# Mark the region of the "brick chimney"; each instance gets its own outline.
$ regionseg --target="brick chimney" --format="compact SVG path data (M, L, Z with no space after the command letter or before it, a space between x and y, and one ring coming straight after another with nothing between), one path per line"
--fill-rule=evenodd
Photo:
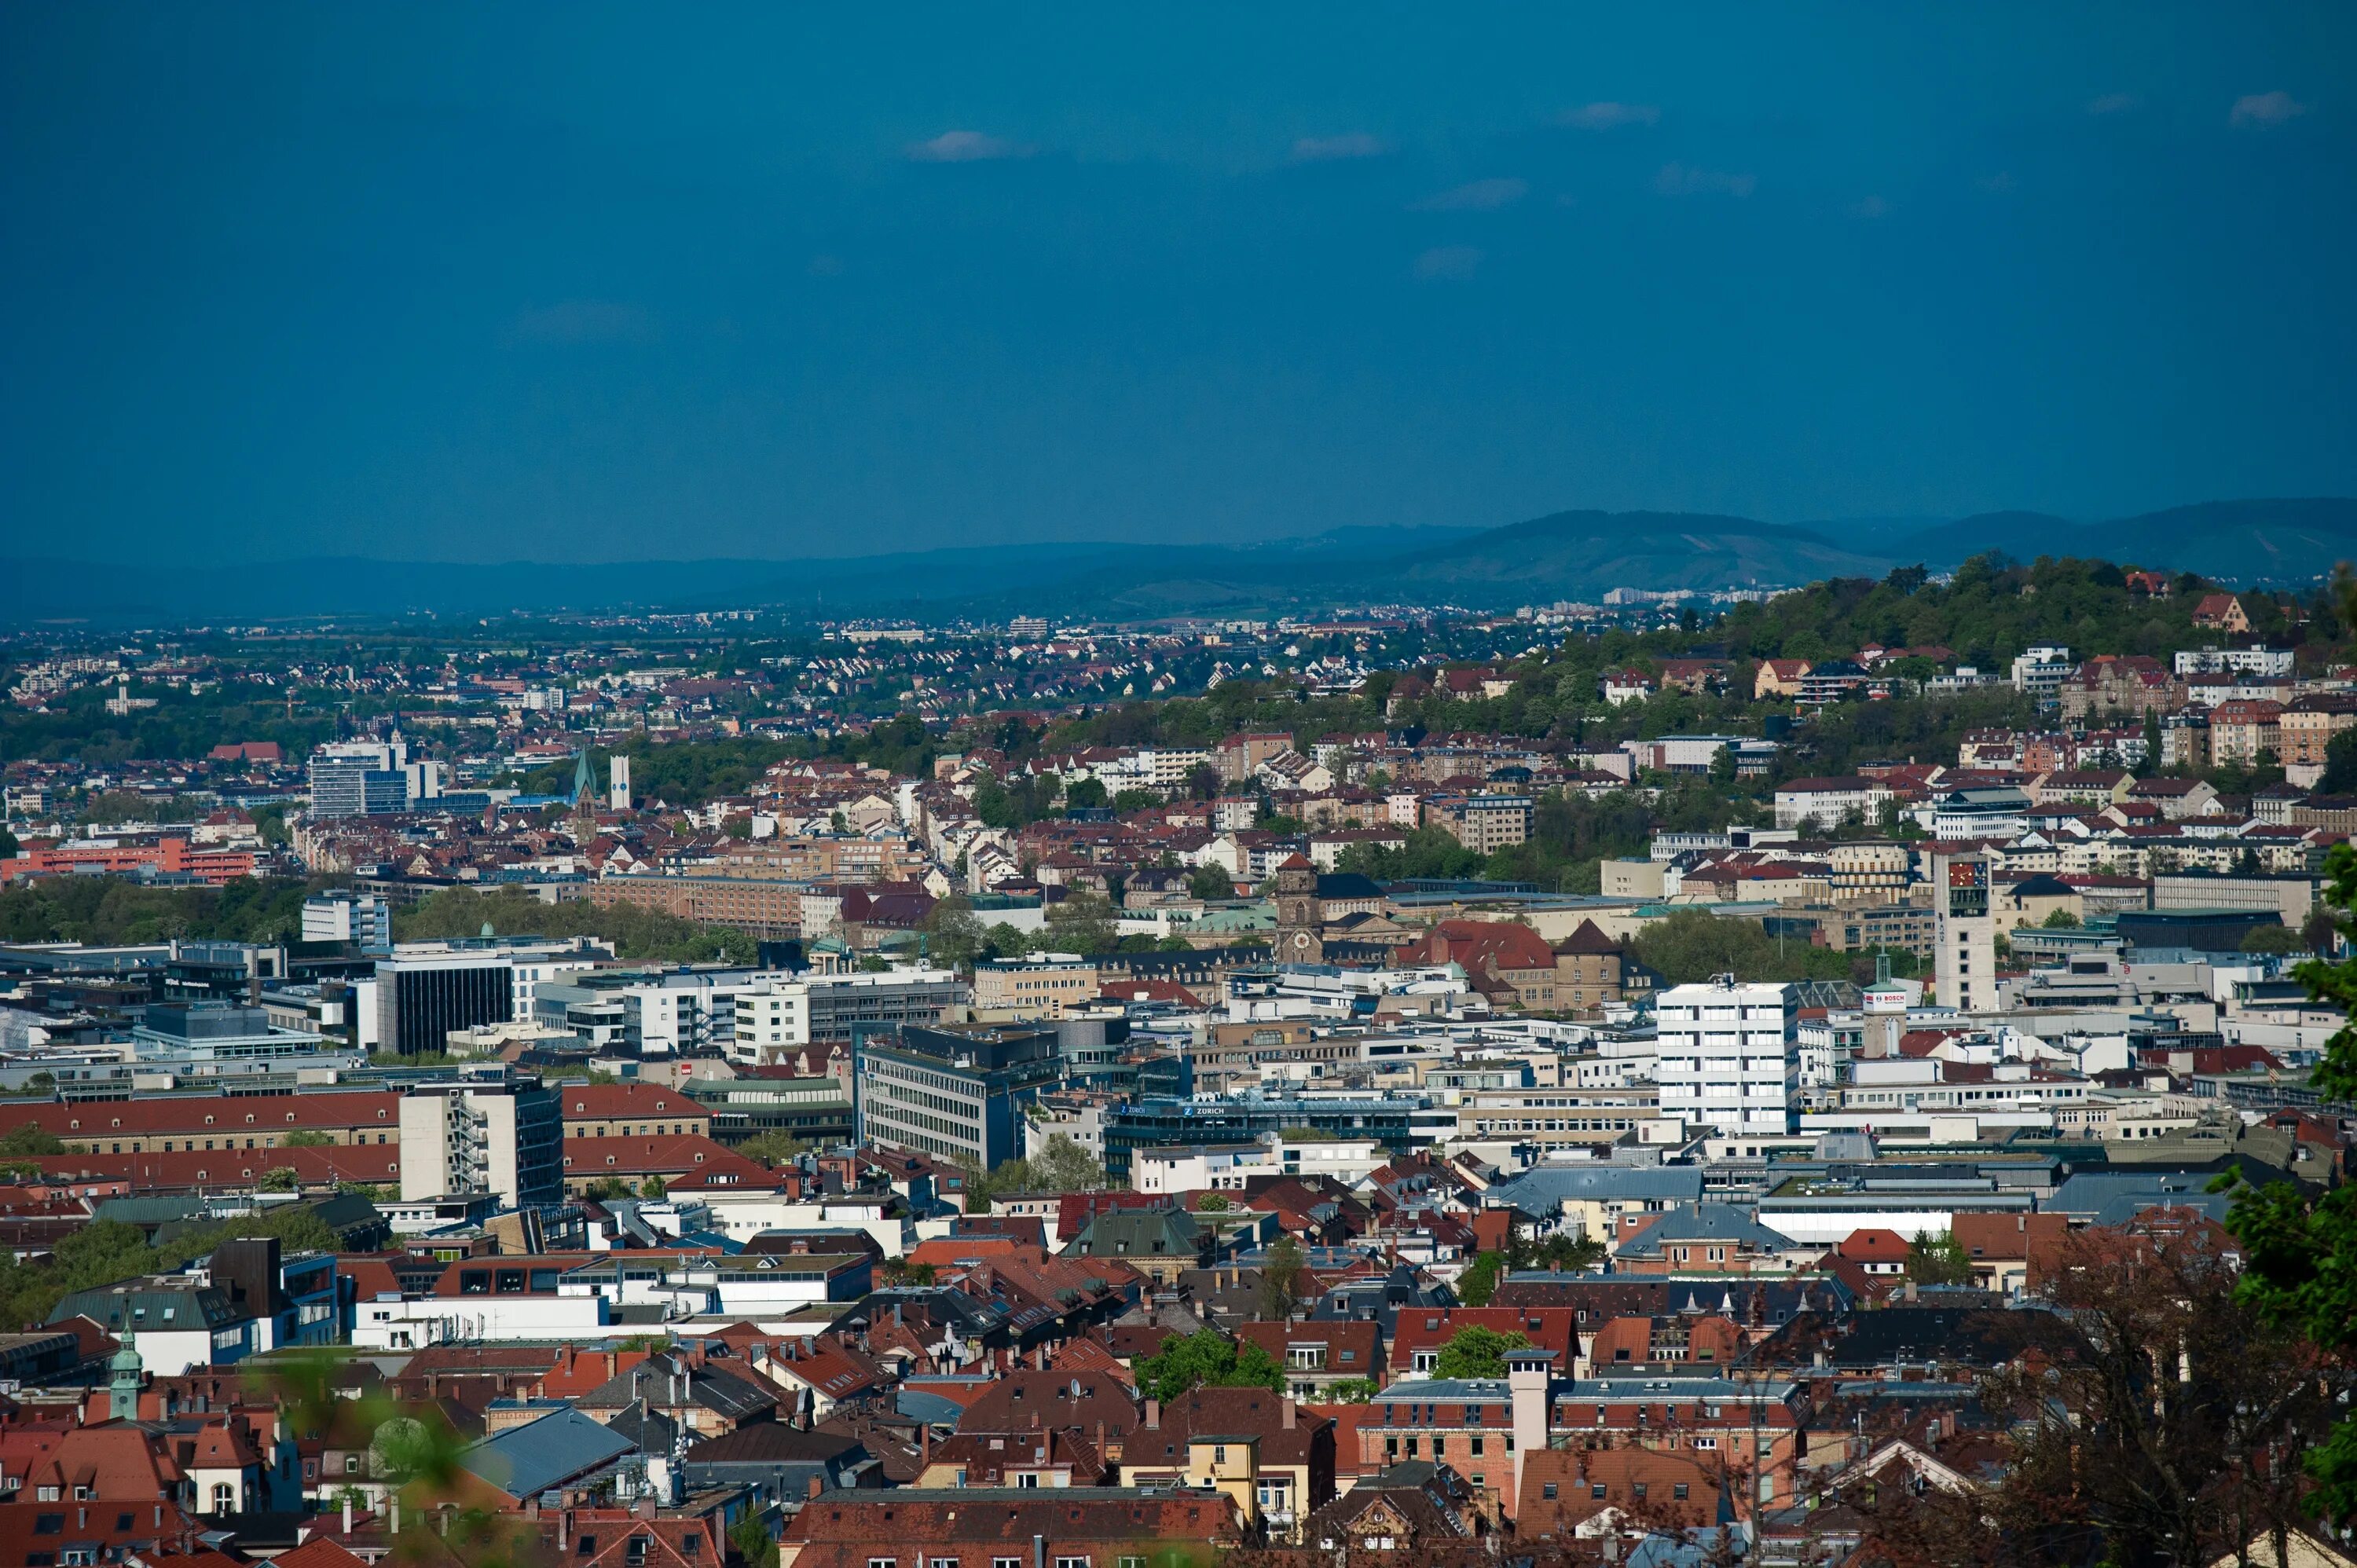
M809 1480L807 1489L807 1497L811 1499L814 1500L821 1497L824 1490L824 1477L821 1474L813 1474Z
M1281 1402L1281 1420L1282 1429L1289 1431L1296 1429L1297 1416L1297 1403L1292 1398L1282 1398Z
M1143 1425L1148 1430L1159 1430L1161 1408L1158 1400L1149 1398L1145 1402Z

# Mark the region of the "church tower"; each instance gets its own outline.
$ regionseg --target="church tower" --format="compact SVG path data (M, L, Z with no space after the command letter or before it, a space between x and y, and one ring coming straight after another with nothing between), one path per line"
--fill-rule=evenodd
M1277 927L1276 958L1279 962L1312 964L1324 962L1322 903L1318 895L1318 872L1311 863L1297 852L1277 867L1274 876Z
M109 1361L110 1381L110 1415L113 1420L137 1420L145 1362L135 1348L134 1333L127 1331L122 1335L119 1350Z

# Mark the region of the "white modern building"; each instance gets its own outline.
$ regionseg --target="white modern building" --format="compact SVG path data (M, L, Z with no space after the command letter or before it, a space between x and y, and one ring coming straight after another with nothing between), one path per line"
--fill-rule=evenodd
M2068 646L2041 644L2032 646L2012 660L2008 678L2017 690L2031 696L2041 708L2059 705L2059 688L2076 668Z
M1657 1004L1659 1115L1735 1133L1782 1134L1792 1130L1799 1087L1797 1011L1791 988L1781 984L1742 983L1727 974L1706 983L1680 985L1662 993Z
M301 918L301 936L304 942L351 943L367 951L389 951L393 946L391 912L388 901L382 896L339 888L306 898Z
M2268 677L2290 676L2294 671L2295 651L2292 648L2274 648L2262 643L2253 643L2245 647L2221 649L2210 645L2199 650L2180 650L2174 654L2173 672L2184 676L2226 673Z
M497 1069L468 1069L455 1080L414 1086L404 1093L400 1107L401 1197L406 1202L438 1197L491 1192L511 1208L555 1204L563 1199L563 1127L559 1098L535 1077Z
M817 1040L845 1039L856 1030L883 1033L905 1024L932 1025L966 999L966 989L952 971L904 965L882 972L765 977L735 995L731 1035L720 1043L731 1061L761 1065Z

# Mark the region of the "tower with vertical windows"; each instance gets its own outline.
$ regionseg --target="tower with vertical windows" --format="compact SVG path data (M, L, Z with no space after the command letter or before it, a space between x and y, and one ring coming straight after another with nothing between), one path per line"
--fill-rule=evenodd
M1997 1006L1995 948L1996 919L1993 900L1994 857L1983 850L1933 854L1931 866L1937 929L1935 940L1935 1000L1940 1005L1968 1013L1992 1011Z

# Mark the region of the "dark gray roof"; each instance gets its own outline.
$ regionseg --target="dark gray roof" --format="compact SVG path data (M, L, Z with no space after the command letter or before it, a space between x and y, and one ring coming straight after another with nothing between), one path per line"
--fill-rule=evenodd
M1704 1171L1700 1165L1624 1165L1601 1164L1583 1166L1541 1166L1491 1187L1486 1197L1489 1203L1511 1205L1534 1217L1552 1219L1558 1215L1566 1199L1634 1200L1694 1203L1702 1197Z
M1784 1251L1797 1245L1791 1238L1759 1222L1749 1210L1725 1204L1702 1203L1665 1212L1638 1236L1620 1245L1621 1257L1659 1257L1665 1244L1694 1243L1742 1244L1768 1251Z
M587 1409L619 1409L639 1402L668 1406L683 1402L737 1421L751 1420L775 1409L780 1402L774 1393L733 1372L713 1366L694 1367L683 1357L666 1354L654 1356L580 1397L576 1403Z
M861 1453L862 1445L856 1438L823 1431L808 1431L774 1421L750 1422L731 1431L694 1443L684 1455L686 1464L732 1464L830 1463Z
M1140 1257L1198 1257L1201 1247L1196 1219L1181 1210L1174 1208L1147 1209L1111 1209L1099 1213L1062 1252L1068 1256Z
M569 1407L481 1441L458 1455L458 1466L497 1489L519 1499L532 1498L603 1467L636 1449L637 1443Z

